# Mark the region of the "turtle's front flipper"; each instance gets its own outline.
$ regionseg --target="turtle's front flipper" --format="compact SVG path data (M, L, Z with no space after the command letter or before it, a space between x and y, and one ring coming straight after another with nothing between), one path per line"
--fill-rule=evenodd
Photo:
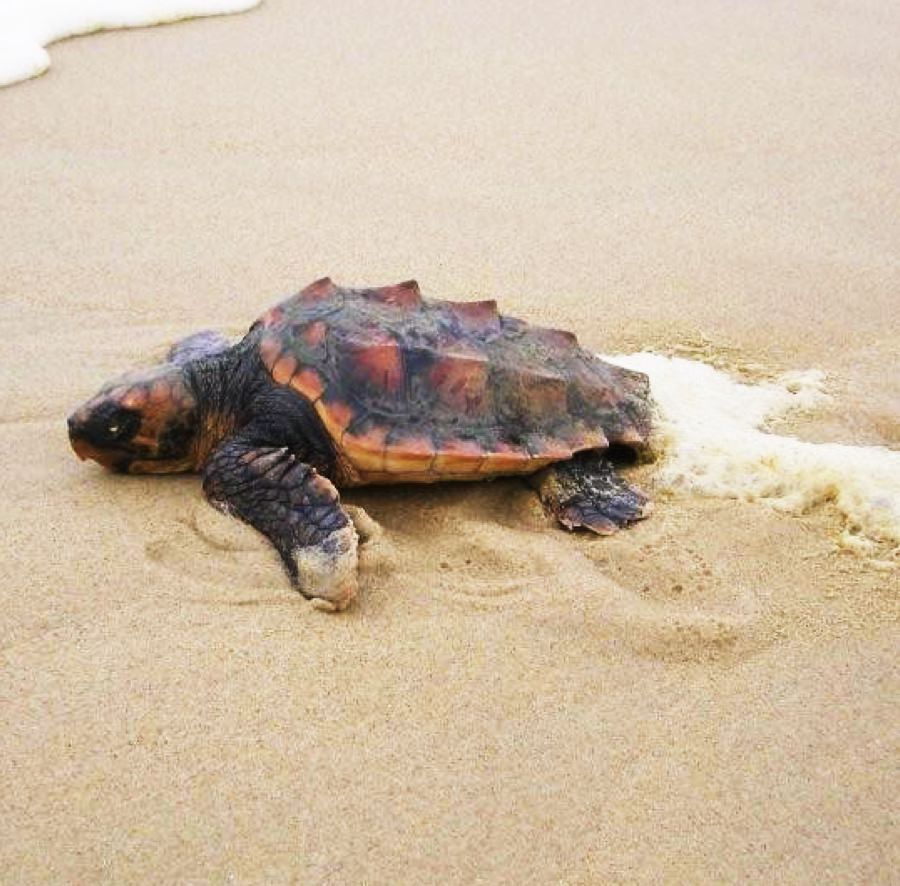
M203 488L210 502L218 509L241 518L266 536L279 552L294 586L306 597L324 599L336 609L344 609L355 595L357 587L357 534L351 521L341 506L337 490L329 480L295 457L288 448L258 446L239 435L221 442L203 469Z
M204 330L185 337L172 345L167 355L167 361L182 365L190 362L195 359L213 355L222 352L230 347L228 339L220 333L212 330Z
M644 493L621 478L610 461L597 451L578 454L569 461L557 463L535 475L532 481L546 510L555 516L562 525L569 529L583 527L600 534L611 534L620 528L650 515L652 505Z

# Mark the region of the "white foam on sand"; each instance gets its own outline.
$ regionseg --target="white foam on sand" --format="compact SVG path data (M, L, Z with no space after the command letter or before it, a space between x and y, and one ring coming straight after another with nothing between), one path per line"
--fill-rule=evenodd
M152 25L171 22L186 18L240 12L258 5L261 0L0 0L0 87L38 75L50 66L49 55L44 47L61 38L104 30Z
M656 446L662 453L660 480L671 490L690 490L713 496L765 501L787 512L802 513L822 502L831 501L847 518L848 526L842 537L843 546L865 553L875 552L875 542L900 545L900 452L882 447L810 442L766 431L767 422L794 411L813 409L829 399L823 391L824 374L818 371L786 374L773 383L745 384L708 365L686 359L649 353L603 358L648 375L659 416Z

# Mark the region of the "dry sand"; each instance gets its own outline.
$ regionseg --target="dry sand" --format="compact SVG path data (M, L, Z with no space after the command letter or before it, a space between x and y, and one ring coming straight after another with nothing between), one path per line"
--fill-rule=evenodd
M609 540L570 536L547 525L520 483L353 493L385 529L363 554L360 601L343 616L322 615L291 594L269 549L203 505L195 477L121 479L76 461L66 443L64 415L108 376L160 353L171 339L205 325L238 333L274 299L323 274L360 284L417 277L428 295L497 298L508 313L577 330L584 344L609 353L647 347L692 349L731 366L826 370L837 398L830 413L792 429L809 439L900 444L897 309L900 290L900 11L893 3L453 4L307 4L270 0L250 15L72 40L55 46L50 74L0 93L2 541L0 718L0 881L598 882L625 881L889 882L900 867L896 821L898 574L832 549L840 520L827 507L799 519L757 505L697 498L662 499L652 520Z

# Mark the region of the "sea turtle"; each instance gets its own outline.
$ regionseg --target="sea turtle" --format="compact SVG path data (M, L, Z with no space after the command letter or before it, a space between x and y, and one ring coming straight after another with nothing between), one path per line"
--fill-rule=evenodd
M639 451L647 448L651 411L647 376L606 363L580 347L574 334L499 315L494 301L460 302L424 300L415 281L379 288L343 288L324 277L264 313L235 346L215 331L198 332L173 345L165 363L112 380L67 420L74 452L115 471L133 473L201 472L204 492L214 506L251 524L274 544L297 590L341 609L356 595L358 535L336 489L371 484L482 480L507 475L529 475L544 505L566 528L584 527L604 535L649 514L647 497L620 478L604 453L612 446Z

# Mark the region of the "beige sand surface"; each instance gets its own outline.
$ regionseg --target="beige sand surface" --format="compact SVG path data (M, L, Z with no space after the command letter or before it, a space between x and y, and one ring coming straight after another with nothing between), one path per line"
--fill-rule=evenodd
M319 614L291 593L270 550L202 504L196 478L116 478L75 460L67 445L64 415L109 375L160 353L172 338L209 324L238 334L273 298L326 273L347 284L418 278L427 295L498 298L506 312L574 329L594 349L694 348L729 365L827 370L836 399L832 412L794 428L811 439L900 444L900 162L900 8L891 2L477 3L267 3L245 16L73 40L56 46L50 74L0 93L0 452L2 579L0 586L0 879L4 882L600 882L623 881L889 882L898 870L898 575L832 549L840 520L826 508L799 519L757 505L698 499L661 500L651 521L609 540L573 537L548 526L521 484L353 493L385 529L363 554L361 600L343 616Z

